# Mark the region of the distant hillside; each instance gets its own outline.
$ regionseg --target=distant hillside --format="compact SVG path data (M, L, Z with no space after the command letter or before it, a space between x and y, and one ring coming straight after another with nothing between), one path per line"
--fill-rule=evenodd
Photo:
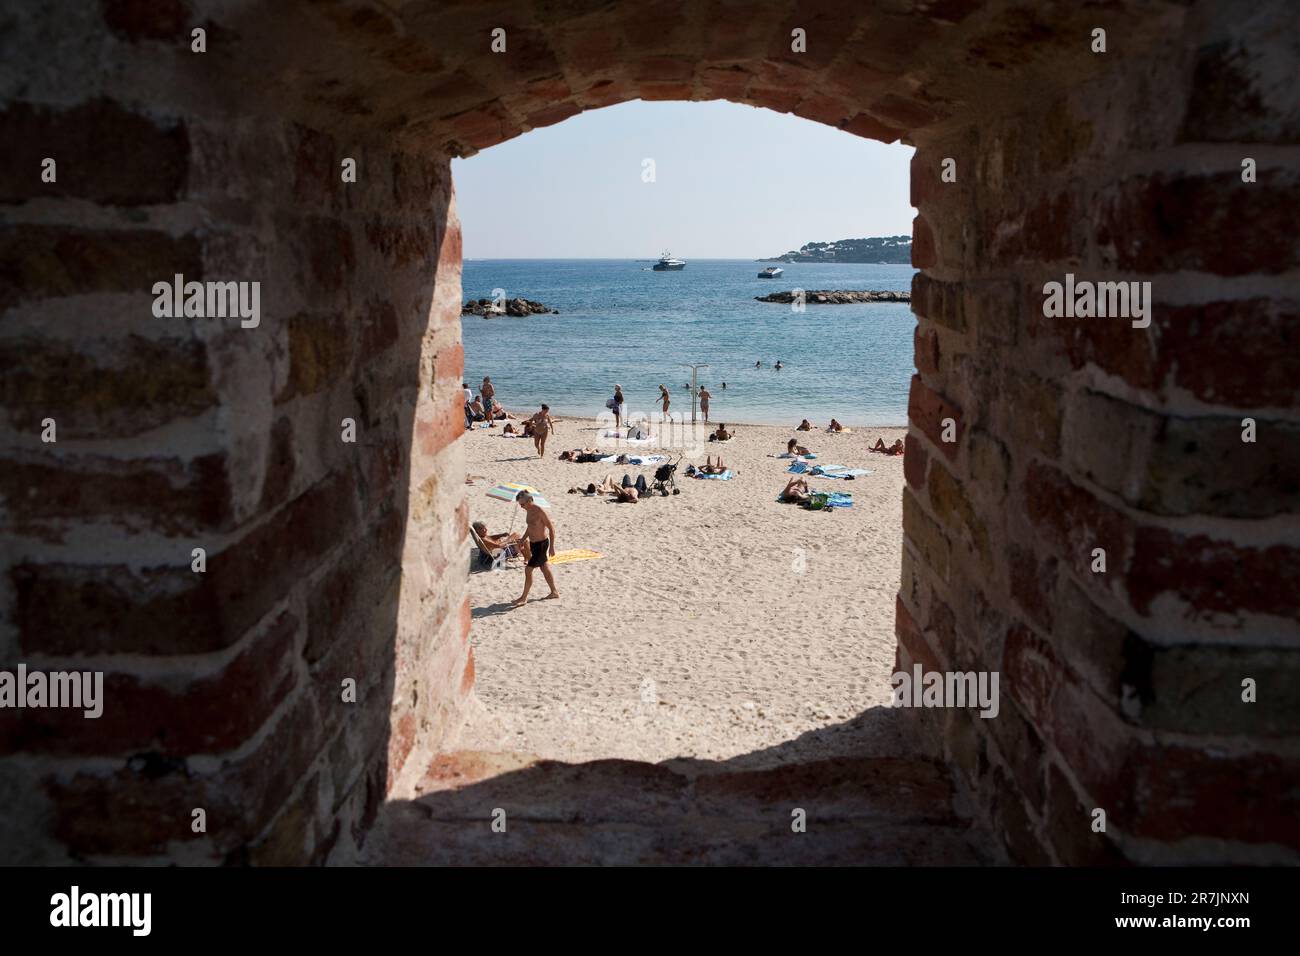
M894 236L838 240L834 242L810 242L800 248L775 257L757 260L765 262L826 262L911 264L911 237L904 235Z

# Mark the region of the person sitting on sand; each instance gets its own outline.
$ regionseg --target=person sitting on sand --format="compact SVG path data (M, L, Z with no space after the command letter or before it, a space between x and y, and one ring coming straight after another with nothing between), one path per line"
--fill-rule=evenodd
M844 428L836 419L832 418L827 430L830 432L836 433L843 432Z
M503 435L511 435L513 436L518 434L515 429L513 424L507 423L503 431Z
M520 553L519 547L520 535L516 533L507 533L489 534L486 525L480 521L475 521L472 526L483 545L483 550L489 559L495 559L497 554L504 551L506 558L517 557Z
M715 465L711 456L707 456L705 465L698 469L701 473L708 474L722 474L728 469L720 455Z
M887 447L883 444L883 439L878 438L876 443L868 451L895 456L904 454L904 443L902 439L898 439L891 445Z
M470 403L469 408L474 421L476 422L485 420L486 416L484 408L480 400L476 398Z
M805 503L809 501L811 493L806 479L798 476L790 480L778 497L781 502L790 503Z
M727 431L724 423L719 425L715 432L710 435L708 441L729 441L734 435Z
M791 438L787 444L787 456L807 456L812 453L805 447L797 443L796 439Z
M813 430L813 427L809 421L805 417L797 427L795 431L809 431Z

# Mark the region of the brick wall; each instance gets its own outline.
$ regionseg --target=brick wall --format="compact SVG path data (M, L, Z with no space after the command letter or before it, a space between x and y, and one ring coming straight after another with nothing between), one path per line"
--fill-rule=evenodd
M59 0L10 15L0 89L0 135L11 148L0 174L0 497L0 667L102 668L109 692L104 718L91 722L56 711L0 712L0 860L158 859L268 863L349 860L376 807L406 768L420 768L454 725L473 680L463 558L466 516L458 448L460 245L447 161L588 109L632 99L726 99L796 113L859 135L914 142L916 363L902 517L907 538L897 610L900 664L1002 672L1000 718L923 711L918 745L944 754L1016 859L1030 862L1296 859L1297 476L1296 141L1300 123L1286 66L1296 55L1281 1L1229 16L1212 3L1036 4L967 0L908 4L576 3L559 13L529 5L232 4L191 0ZM1156 304L1152 325L1044 319L1041 286L1071 270L1082 278L1151 280ZM180 271L187 279L261 281L262 324L152 317L150 286ZM508 54L487 52L494 27L508 28ZM1241 678L1259 681L1259 703L1240 704ZM1109 52L1088 50L1093 27L1108 28ZM1238 441L1244 415L1258 419L1257 443ZM1242 156L1258 160L1258 183L1240 182ZM39 180L43 157L58 158L58 182ZM788 49L791 29L807 30L807 54ZM1107 549L1107 573L1090 571L1092 548ZM358 182L341 182L342 158L357 159ZM206 29L207 53L190 51L192 28ZM1106 835L1089 828L1095 807L1108 811ZM957 182L939 180L942 159L957 160ZM190 570L192 548L206 548L207 572ZM58 443L39 440L45 418L57 421ZM191 832L193 809L207 811L207 833ZM356 421L356 443L341 442L341 419ZM341 700L346 678L357 681L357 703Z
M993 721L954 711L931 722L932 740L957 767L1017 859L1028 862L1294 862L1300 845L1297 743L1300 665L1300 534L1300 375L1294 271L1300 264L1300 244L1283 222L1300 208L1295 98L1280 94L1278 68L1291 41L1262 33L1276 6L1247 21L1199 4L1146 56L1113 59L1111 69L1082 86L1032 99L1004 118L921 138L912 168L919 274L913 284L918 375L912 381L904 519L907 538L897 626L900 664L1001 671L1002 713ZM1044 318L1043 283L1078 279L1150 281L1155 304L1149 329L1122 319ZM941 181L941 162L956 157L958 182ZM1258 162L1258 182L1242 183L1245 157ZM1258 702L1242 702L1244 678L1258 682ZM1107 811L1106 834L1090 829L1095 807ZM1241 441L1246 416L1257 421L1257 442ZM1093 548L1106 549L1106 571L1094 572ZM942 419L955 420L955 442L942 441Z

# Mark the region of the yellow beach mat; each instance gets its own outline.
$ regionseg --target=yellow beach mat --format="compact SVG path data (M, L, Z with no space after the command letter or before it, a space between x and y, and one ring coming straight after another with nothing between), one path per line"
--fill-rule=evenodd
M553 564L561 564L576 561L594 559L598 559L603 556L598 552L586 549L570 549L558 551L553 557L548 558L548 563Z

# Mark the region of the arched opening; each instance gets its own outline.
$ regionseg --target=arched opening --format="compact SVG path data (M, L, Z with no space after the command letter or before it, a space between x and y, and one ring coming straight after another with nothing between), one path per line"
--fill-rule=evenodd
M1293 736L1283 689L1240 707L1243 673L1266 689L1290 686L1296 634L1293 460L1296 398L1293 351L1295 242L1283 241L1299 187L1286 159L1296 119L1277 65L1289 63L1280 2L1242 18L1203 2L1030 10L1009 2L918 4L903 10L576 3L563 9L307 4L252 9L104 1L71 26L47 8L22 14L21 36L68 38L68 70L46 70L43 43L17 44L3 126L20 150L6 189L5 329L8 462L3 475L16 547L4 559L5 652L12 660L102 668L116 705L93 731L56 711L5 716L6 859L349 860L389 792L433 763L473 684L465 590L461 423L460 244L447 162L597 106L637 99L723 99L790 112L855 134L912 143L917 374L910 393L902 580L895 613L900 667L1001 671L1004 695L997 721L952 710L916 711L917 739L970 795L973 812L1016 860L1053 863L1294 860ZM173 277L262 283L263 321L254 329L192 315L164 324L149 309L153 283ZM1043 312L1043 285L1066 277L1153 283L1150 324L1065 320ZM188 825L196 805L225 824L200 834ZM677 783L648 776L641 787L678 800ZM732 780L761 802L768 780ZM57 181L29 174L57 153ZM207 32L207 52L191 51L193 20ZM1243 417L1264 436L1243 452ZM38 438L47 417L59 425L57 444ZM1109 811L1104 834L1088 825L1096 807ZM349 157L361 172L354 184L339 175Z

